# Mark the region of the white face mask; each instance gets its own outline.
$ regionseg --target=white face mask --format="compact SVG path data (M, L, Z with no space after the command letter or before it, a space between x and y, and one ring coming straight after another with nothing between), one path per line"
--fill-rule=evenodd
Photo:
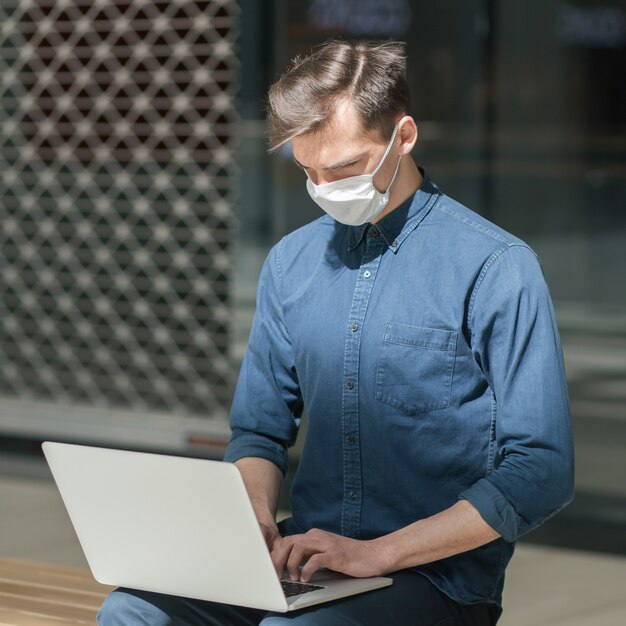
M388 203L390 191L398 173L401 157L399 158L392 179L385 192L381 193L374 187L373 178L384 162L390 151L399 127L396 126L385 152L379 164L372 173L353 176L319 185L315 184L308 177L306 184L309 195L323 210L336 220L347 225L362 225L374 219L384 210Z

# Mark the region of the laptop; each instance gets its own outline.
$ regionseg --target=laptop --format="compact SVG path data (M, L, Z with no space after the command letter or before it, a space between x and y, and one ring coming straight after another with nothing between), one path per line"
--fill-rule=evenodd
M392 585L392 579L385 577L360 579L322 570L313 577L308 585L298 591L297 584L279 580L238 469L233 463L51 442L45 442L42 448L93 575L100 583L279 612L285 612Z

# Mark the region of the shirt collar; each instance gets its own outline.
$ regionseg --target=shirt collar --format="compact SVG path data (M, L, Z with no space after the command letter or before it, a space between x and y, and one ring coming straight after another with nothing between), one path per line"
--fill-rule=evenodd
M406 238L415 229L428 213L441 193L436 185L427 175L423 169L419 168L423 178L422 184L416 192L390 213L383 218L375 225L368 223L362 225L350 227L352 232L349 241L348 250L353 250L360 244L369 228L376 226L389 248L395 253Z

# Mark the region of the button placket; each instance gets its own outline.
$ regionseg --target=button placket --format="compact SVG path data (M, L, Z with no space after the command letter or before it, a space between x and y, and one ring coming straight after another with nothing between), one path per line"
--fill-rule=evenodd
M375 281L376 272L380 263L383 238L375 236L368 236L361 266L357 272L345 341L344 354L342 407L343 459L343 501L341 519L341 530L344 535L356 538L360 537L360 524L362 497L361 457L359 439L358 382L358 367L363 324Z

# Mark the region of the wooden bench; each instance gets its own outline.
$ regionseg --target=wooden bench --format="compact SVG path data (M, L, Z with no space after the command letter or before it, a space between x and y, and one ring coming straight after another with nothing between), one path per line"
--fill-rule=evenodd
M95 625L97 612L105 596L113 589L96 582L87 570L77 568L2 558L0 562L0 626L60 626L86 624Z

